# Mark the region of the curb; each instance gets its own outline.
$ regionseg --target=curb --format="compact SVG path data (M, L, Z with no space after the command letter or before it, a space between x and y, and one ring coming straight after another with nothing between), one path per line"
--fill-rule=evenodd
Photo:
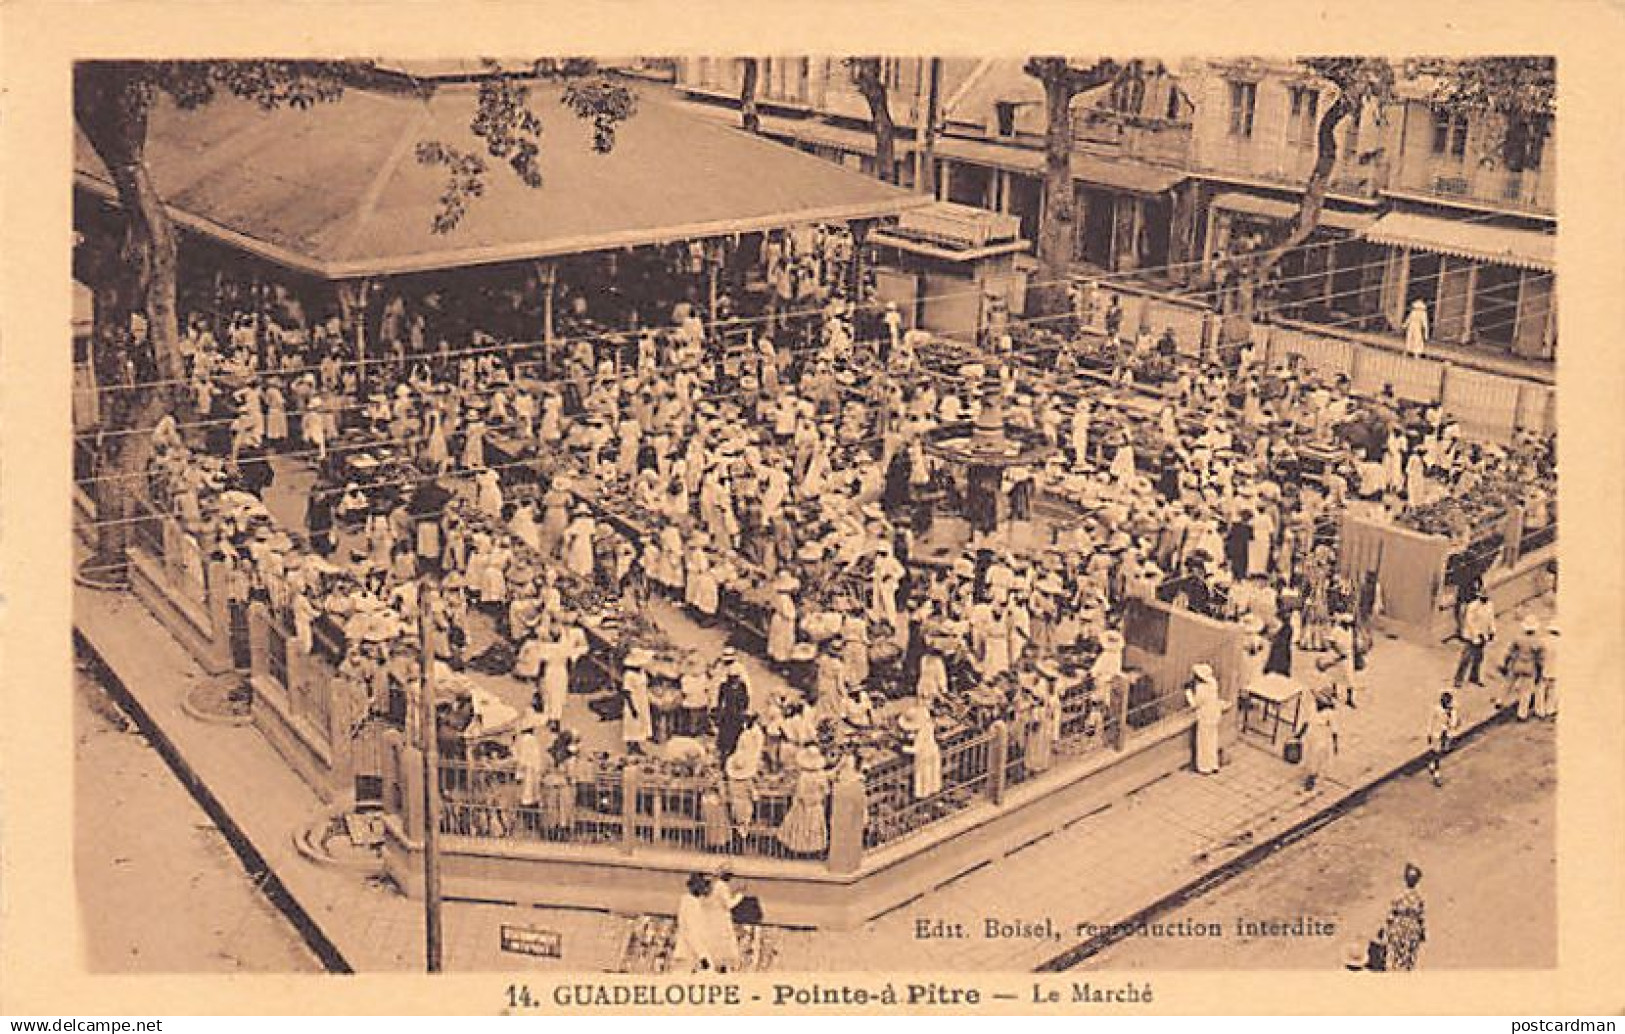
M294 831L290 836L292 843L301 856L314 864L355 873L384 875L384 862L381 856L374 860L340 858L325 850L316 836L331 821L350 809L345 805L339 804L321 810Z
M208 724L237 727L249 726L253 724L252 714L236 715L218 714L194 703L193 696L203 686L195 686L182 695L180 705L183 712L196 721Z
M1134 928L1220 886L1253 867L1278 850L1297 842L1364 804L1372 792L1397 779L1421 771L1426 767L1427 755L1422 754L1402 762L1324 808L1193 879L1125 918L1106 925L1104 931L1039 964L1033 972L1060 972L1072 969L1088 959L1129 936ZM1491 726L1505 723L1507 712L1497 711L1468 728L1454 740L1452 750L1476 738Z
M98 679L162 758L183 786L218 828L254 883L277 910L282 913L328 972L348 974L355 972L338 948L288 889L273 868L204 782L188 764L179 750L129 690L122 679L76 625L73 630L73 642L86 656Z

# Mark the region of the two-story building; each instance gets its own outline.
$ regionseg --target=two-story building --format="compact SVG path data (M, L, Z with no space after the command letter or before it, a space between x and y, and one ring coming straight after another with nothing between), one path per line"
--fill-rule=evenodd
M1238 60L1189 62L1180 69L1195 108L1189 167L1199 183L1196 194L1198 244L1191 245L1206 272L1220 254L1248 249L1282 232L1295 216L1317 156L1319 120L1328 101L1327 86L1290 61ZM1296 316L1357 326L1371 325L1380 309L1383 256L1359 235L1380 216L1380 129L1372 112L1344 123L1319 225L1306 244L1288 255L1276 273L1275 302Z
M1191 235L1178 188L1188 179L1184 167L1193 110L1172 76L1154 73L1130 90L1097 89L1075 99L1073 175L1078 210L1075 260L1102 270L1158 272L1189 257L1174 249ZM939 133L932 155L937 198L1015 216L1027 241L1036 242L1043 209L1045 111L1041 85L1023 72L1021 59L949 59L941 59L938 80ZM868 107L841 58L758 58L757 100L763 133L857 169L874 172L875 146ZM923 58L883 58L882 73L896 127L896 182L913 187L922 177L916 131L926 110L930 60ZM681 94L736 119L745 62L737 58L695 58L677 62L676 85Z
M1315 233L1280 264L1269 291L1274 307L1286 315L1356 331L1397 334L1414 300L1425 302L1434 342L1485 355L1549 360L1555 351L1555 143L1549 122L1503 126L1484 118L1443 114L1430 103L1432 81L1401 82L1395 102L1343 122L1323 212ZM1092 90L1074 100L1075 261L1084 269L1138 273L1152 281L1182 286L1210 269L1216 257L1279 235L1295 215L1317 157L1319 120L1332 99L1331 85L1290 59L1193 59L1134 83ZM940 123L933 155L937 198L1015 216L1027 241L1036 242L1044 211L1043 92L1017 59L943 59L938 84ZM872 174L875 149L868 108L841 58L759 58L758 98L764 134ZM915 135L927 105L929 59L886 58L881 66L897 131L895 179L910 186L921 176ZM675 63L676 88L718 117L737 119L743 61L732 58L687 58Z
M1549 122L1492 126L1491 118L1446 113L1429 102L1438 84L1419 78L1400 82L1393 102L1343 122L1319 228L1277 271L1275 302L1286 314L1350 329L1398 333L1413 302L1425 303L1435 343L1532 359L1551 359L1556 344L1553 298L1555 239L1554 143ZM1317 156L1318 122L1331 98L1331 86L1294 62L1242 59L1193 61L1181 67L1181 78L1196 107L1189 169L1201 184L1198 203L1206 260L1280 232L1295 215Z
M1382 314L1389 327L1397 327L1410 303L1420 298L1429 308L1435 340L1544 361L1555 355L1555 137L1550 119L1506 121L1487 112L1470 116L1446 112L1428 103L1434 87L1425 81L1405 84L1389 118L1387 145L1392 156L1381 192L1388 211L1364 234L1368 242L1385 250Z

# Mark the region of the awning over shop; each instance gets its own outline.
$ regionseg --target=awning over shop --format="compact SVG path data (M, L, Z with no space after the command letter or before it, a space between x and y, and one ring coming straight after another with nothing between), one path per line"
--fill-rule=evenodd
M447 181L444 168L417 162L416 146L431 140L483 155L484 145L468 131L476 87L451 84L428 97L351 89L340 101L303 110L265 111L252 103L223 98L190 112L164 104L154 114L147 155L159 190L182 225L283 265L333 279L407 273L672 242L810 223L886 217L929 202L926 198L702 117L651 91L642 91L637 114L618 129L615 148L606 155L592 150L592 127L565 108L558 89L537 86L532 98L544 121L540 188L526 187L500 159L488 159L483 196L472 199L460 224L449 233L435 234L432 223ZM76 140L77 183L106 197L114 194L107 173L82 137Z
M1142 194L1161 194L1189 177L1181 170L1128 162L1119 162L1075 151L1071 161L1074 180L1111 189ZM1044 153L1033 149L954 137L944 137L937 142L937 155L954 160L1000 168L1035 176L1044 175Z
M1217 196L1212 203L1213 207L1223 210L1281 222L1286 222L1294 219L1299 209L1298 203L1245 193L1233 192ZM1351 232L1357 232L1370 226L1379 217L1374 213L1352 212L1323 208L1319 221L1320 226Z
M872 132L844 127L818 121L773 118L770 125L764 120L764 131L770 135L781 136L800 142L837 149L843 151L873 157L876 151L875 138ZM899 134L894 141L895 154L900 157L913 152L912 143L905 134Z
M1390 212L1373 224L1364 235L1373 243L1404 247L1515 267L1550 271L1555 267L1555 234L1400 212Z
M778 140L826 147L873 158L876 151L874 133L868 130L838 125L815 118L792 118L768 114L758 114L762 135ZM684 111L733 128L741 127L741 116L737 108L691 101L682 106ZM898 132L894 140L895 153L900 158L913 152L911 132L905 129Z

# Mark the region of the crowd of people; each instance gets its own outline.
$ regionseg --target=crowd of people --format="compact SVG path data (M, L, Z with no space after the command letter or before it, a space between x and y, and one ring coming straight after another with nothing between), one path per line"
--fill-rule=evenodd
M1082 332L1095 302L1083 304L1072 334L1042 334L1000 322L970 347L909 330L894 306L851 302L849 241L823 233L777 237L760 257L773 304L725 324L692 299L633 329L517 348L477 331L453 349L417 319L397 319L379 359L349 360L337 320L291 329L262 311L187 323L188 391L154 433L151 498L234 572L233 601L262 600L308 654L331 622L339 699L358 727L372 717L417 720L419 620L432 620L438 685L459 687L452 751L476 742L516 763L521 807L542 808L547 773L580 754L570 690L608 690L596 719L620 723L620 749L598 763L659 766L710 780L699 819L711 847L738 846L772 813L774 851L807 856L827 847L826 801L840 784L905 765L913 803L942 793L944 751L1004 720L1027 773L1045 771L1063 740L1102 742L1188 702L1210 718L1208 678L1150 691L1124 661L1126 613L1152 600L1237 624L1252 669L1312 682L1324 706L1353 706L1379 596L1338 565L1336 528L1344 510L1460 535L1516 503L1536 527L1551 518L1552 443L1527 437L1504 449L1468 442L1448 414L1260 358L1248 348L1228 360L1130 330L1107 308L1105 337ZM989 406L1035 447L1035 461L1003 468L992 499L935 441ZM718 625L777 674L761 679L732 648L716 659L674 642L656 619L655 599L699 625ZM316 470L299 536L271 518L264 496L299 460ZM507 700L465 673L517 680L527 693Z

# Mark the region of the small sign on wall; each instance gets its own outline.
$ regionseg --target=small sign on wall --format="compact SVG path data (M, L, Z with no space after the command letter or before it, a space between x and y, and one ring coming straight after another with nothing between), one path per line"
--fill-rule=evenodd
M544 958L562 958L562 933L537 927L513 924L502 924L500 931L500 946L502 951Z

